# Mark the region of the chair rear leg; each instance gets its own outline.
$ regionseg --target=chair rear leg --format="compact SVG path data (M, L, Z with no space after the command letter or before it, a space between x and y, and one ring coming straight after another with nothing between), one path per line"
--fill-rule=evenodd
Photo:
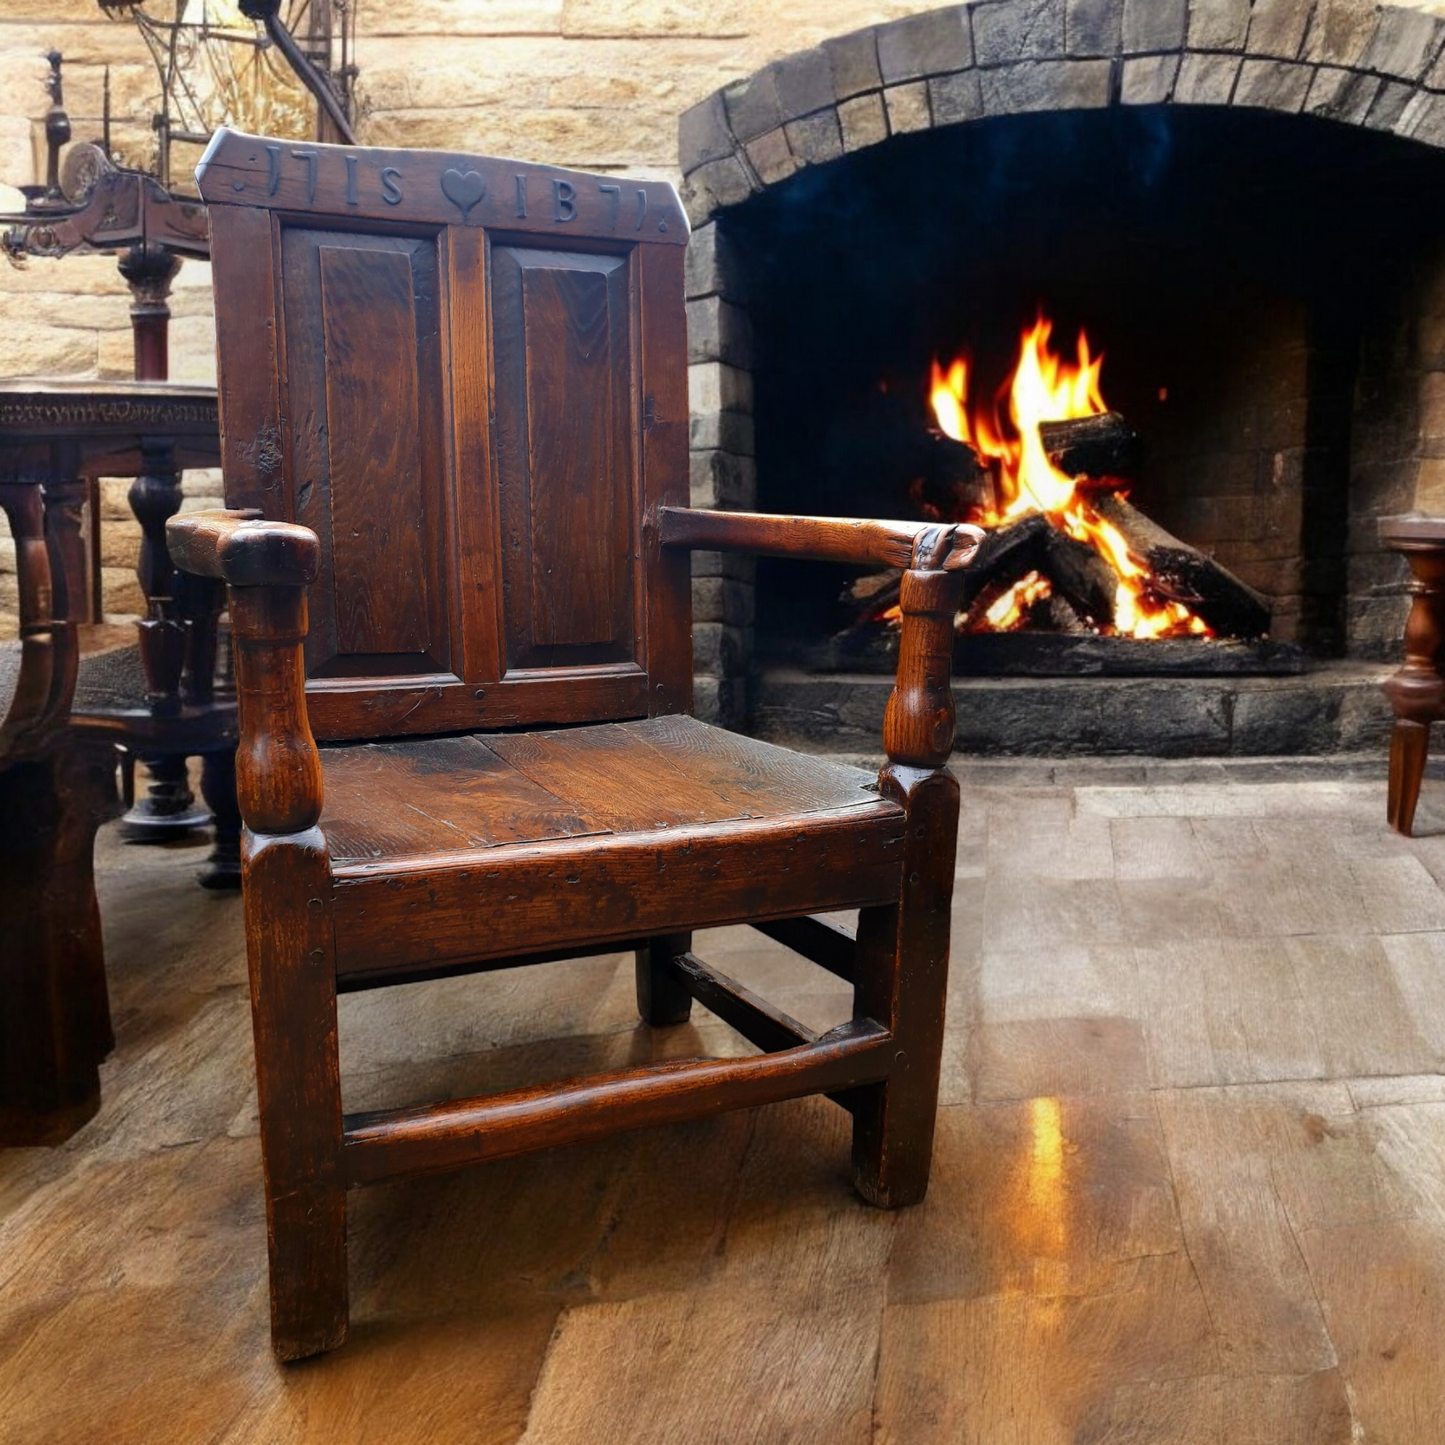
M693 997L672 975L668 969L671 959L690 951L692 942L691 932L654 937L635 952L637 1006L640 1016L648 1025L661 1026L680 1024L689 1020Z
M936 1117L944 1026L959 792L956 780L948 772L891 767L883 773L885 790L909 810L902 897L899 904L862 911L859 922L854 1015L871 1017L888 1026L896 1039L894 1069L887 1081L857 1090L851 1163L855 1185L866 1200L886 1209L920 1202L927 1190Z
M342 1345L348 1336L345 1181L342 1166L342 1120L337 1037L332 895L325 841L318 828L286 836L243 835L242 865L268 1227L273 1351L282 1360L301 1359Z

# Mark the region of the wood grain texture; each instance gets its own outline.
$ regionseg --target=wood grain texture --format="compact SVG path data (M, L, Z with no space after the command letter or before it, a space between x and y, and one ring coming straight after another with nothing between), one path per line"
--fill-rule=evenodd
M264 520L256 509L227 511L198 511L170 517L166 527L167 545L174 563L184 571L223 580L234 586L305 586L316 579L320 555L319 541L312 530L292 524Z
M902 522L699 510L668 506L658 513L659 532L663 545L708 550L738 551L884 567L959 570L975 556L984 536L979 528L962 523L945 526L922 522Z
M772 916L786 916L883 902L896 897L901 883L896 847L903 833L900 811L883 804L789 819L763 819L721 827L683 826L641 834L606 835L499 849L458 863L432 857L405 863L336 867L338 966L342 973L373 968L398 969L479 960L538 947L584 945ZM508 931L501 935L491 921L505 915Z

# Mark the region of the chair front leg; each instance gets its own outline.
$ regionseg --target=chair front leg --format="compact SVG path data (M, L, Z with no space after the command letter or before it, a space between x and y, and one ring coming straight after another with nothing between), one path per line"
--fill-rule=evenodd
M282 1361L299 1359L340 1346L348 1335L346 1189L342 1163L343 1131L339 1072L332 886L326 840L317 825L322 803L320 761L307 719L302 648L306 632L305 592L298 586L234 586L231 593L242 737L237 759L238 799L243 820L242 873L267 1209L273 1350Z
M652 938L635 951L636 993L639 1016L650 1026L680 1025L689 1019L693 1000L690 993L670 970L671 960L690 951L693 937L689 932Z
M857 939L855 1013L884 1023L895 1037L893 1070L885 1081L858 1091L853 1140L853 1176L858 1191L872 1203L889 1208L919 1202L926 1192L931 1162L943 1041L959 799L958 783L946 768L956 730L951 677L954 622L961 584L959 573L916 569L904 573L900 601L902 624L898 678L885 715L884 742L889 761L880 774L880 790L907 811L900 902L862 911Z

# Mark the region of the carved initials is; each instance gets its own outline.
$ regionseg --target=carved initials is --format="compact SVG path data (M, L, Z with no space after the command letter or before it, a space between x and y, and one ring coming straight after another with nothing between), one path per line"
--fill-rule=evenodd
M527 177L523 174L516 174L514 177L516 197L516 217L521 218L527 218Z
M357 167L359 163L358 157L349 155L344 157L347 169L346 186L346 203L352 205L359 204Z
M635 230L641 230L647 211L647 193L645 189L639 187L636 192L637 198L637 205Z
M317 186L318 160L318 152L307 150L292 150L292 157L305 162L307 173L307 198L308 204L314 204Z
M483 176L475 170L462 171L452 168L443 171L441 182L442 192L461 210L464 220L473 207L483 199L486 193L486 186Z
M599 191L609 197L609 212L611 228L614 232L617 227L618 215L621 191L621 186L614 184L599 184Z
M399 205L404 198L398 183L402 176L402 172L394 167L386 167L379 173L383 191L383 200L390 205Z
M568 181L554 178L552 183L554 191L554 221L559 222L567 222L576 218L575 187Z
M269 144L264 147L267 153L268 169L268 196L274 196L278 190L281 178L281 149L279 145Z

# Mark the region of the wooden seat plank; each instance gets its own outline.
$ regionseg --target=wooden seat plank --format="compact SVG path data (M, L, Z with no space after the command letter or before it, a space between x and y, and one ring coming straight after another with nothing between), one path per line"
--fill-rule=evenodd
M808 756L702 723L688 715L667 715L621 724L619 728L660 754L687 777L747 809L749 813L770 816L825 810L878 801L876 774Z
M608 725L531 733L487 736L486 744L520 771L545 786L591 817L605 820L613 832L625 833L692 824L716 823L758 815L760 811L743 794L730 795L681 770L671 760L620 725Z
M578 836L607 831L606 824L582 815L513 767L477 738L459 736L322 749L325 801L322 820L333 864L494 847L498 845Z

